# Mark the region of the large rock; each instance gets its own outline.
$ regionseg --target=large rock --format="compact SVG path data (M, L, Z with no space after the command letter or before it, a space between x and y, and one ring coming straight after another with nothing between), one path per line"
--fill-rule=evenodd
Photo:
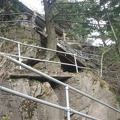
M62 69L61 68L60 59L56 56L50 60L53 62L40 62L34 65L33 68L34 68L43 72L45 72L50 75L55 75L63 73ZM57 63L52 63L54 62L59 62ZM44 57L43 59L45 59ZM43 54L43 56L44 56L44 55Z
M81 44L77 43L68 43L73 49L82 50L82 48Z
M57 110L54 108L53 108L43 105L42 104L27 100L28 99L21 98L11 94L1 91L0 92L0 119L6 118L8 117L12 120L17 120L15 119L22 120L59 120L59 110ZM58 100L56 95L55 94L53 90L48 82L41 83L37 81L33 80L29 81L30 80L23 78L25 79L10 79L8 83L8 81L2 81L1 83L2 85L17 91L22 93L36 97L39 99L42 99L46 101L52 102L56 104L58 104Z
M30 44L38 46L41 46L41 40L40 36L34 29L29 27L30 28L26 28L19 26L13 25L9 26L9 23L8 25L3 27L3 31L1 33L0 31L0 35L5 37L9 39L11 39L17 42L21 42L26 44ZM5 41L2 43L1 44L1 51L6 53L18 55L19 54L18 51L18 44L13 42L3 40ZM20 50L21 56L36 58L36 55L38 51L38 49L30 46L25 46L27 45L20 44Z
M28 99L21 98L2 91L0 91L0 119L5 118L3 117L8 117L13 120L17 120L15 119L22 120L66 120L66 112L58 109L47 106L42 104L27 100ZM9 79L2 81L0 81L0 84L7 87L25 94L30 95L39 99L40 99L51 102L55 104L58 104L62 106L66 106L65 88L63 86L55 85L55 83L53 87L47 82L40 82L33 79L21 78L17 78L13 79ZM90 95L114 107L118 109L120 109L120 108L116 100L115 95L110 91L109 90L109 85L104 81L99 78L99 77L95 76L90 72L85 71L85 72L74 74L73 77L67 80L66 83ZM84 96L70 90L69 92L70 98L70 106L71 108L83 113L93 116L100 119L101 120L119 120L120 118L120 114L88 98L84 97ZM71 114L71 120L84 120L85 118L75 114Z
M120 109L119 105L116 101L116 96L109 90L109 86L106 82L102 80L98 77L94 76L92 73L88 72L83 72L79 74L74 76L74 77L68 80L67 83L76 88L98 99L101 101L106 103L118 109ZM120 114L96 102L77 93L73 92L70 91L70 104L71 108L75 109L86 114L93 116L100 119L101 120L116 120L120 119ZM83 120L86 119L77 115L73 114L71 118L71 120Z

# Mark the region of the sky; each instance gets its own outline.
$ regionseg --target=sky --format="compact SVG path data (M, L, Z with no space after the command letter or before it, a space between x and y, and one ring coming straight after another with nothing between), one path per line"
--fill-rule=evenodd
M38 11L39 13L44 14L44 8L42 4L42 1L44 0L18 0L24 3L26 5L34 10ZM74 2L76 0L70 0L68 1ZM83 0L77 0L80 1L85 1Z
M19 0L19 1L24 3L24 4L34 10L40 12L38 13L44 14L44 8L42 4L42 0Z

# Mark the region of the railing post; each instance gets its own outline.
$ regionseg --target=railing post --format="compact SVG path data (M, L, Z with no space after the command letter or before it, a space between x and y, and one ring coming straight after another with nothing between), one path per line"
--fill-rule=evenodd
M21 51L20 46L20 42L18 42L18 50L19 62L21 62L22 61L21 56ZM20 68L21 70L21 65Z
M66 100L67 112L67 120L70 120L70 111L69 98L69 88L68 84L65 88L66 92Z
M77 65L76 54L74 54L74 59L76 70L77 74L78 72L78 66Z
M80 55L83 56L82 51L81 49L80 51Z

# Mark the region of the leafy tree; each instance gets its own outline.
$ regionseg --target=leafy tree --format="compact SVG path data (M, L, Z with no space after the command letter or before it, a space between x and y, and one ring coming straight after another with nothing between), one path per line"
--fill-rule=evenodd
M112 39L114 42L115 40L116 50L116 51L119 55L120 57L120 33L119 35L120 27L120 23L119 25L120 19L120 13L119 15L120 11L120 1L118 0L111 1L109 0L104 0L106 1L101 0L100 3L101 7L103 7L103 12L104 10L103 16L103 20L106 21L107 25L108 24L105 30L108 32L108 37Z
M63 2L64 1L60 2L57 2L56 4L56 8L53 12L55 17L54 20L54 21L58 21L56 22L63 25L63 23L66 27L67 32L68 30L68 36L69 34L71 38L72 35L75 39L76 38L79 36L83 38L84 39L86 39L87 35L89 34L91 30L90 27L88 28L89 25L85 23L88 21L88 20L86 16L87 15L82 14L84 13L83 4L83 2L79 3L80 4L71 3L66 0Z
M106 46L106 40L110 39L116 43L116 50L119 55L120 51L120 33L119 35L120 27L119 23L120 21L120 14L119 16L120 8L120 1L118 0L110 1L112 0L99 0L101 1L95 0L87 0L79 2L70 2L67 0L49 0L47 1L51 4L47 6L51 9L51 21L54 25L54 22L56 22L66 30L71 38L73 37L76 39L80 37L82 37L83 40L86 40L89 34L93 32L93 31L97 31L101 34L100 35L96 37L98 37L102 39L104 46ZM102 26L102 21L104 21L104 23ZM54 49L56 49L55 47Z
M24 7L22 3L21 3L17 0L0 0L0 7L1 11L0 12L1 14L8 13L17 12L15 13L22 11ZM0 18L2 20L9 20L14 18L16 16L14 15L6 15L8 14L4 15L5 16L1 15Z

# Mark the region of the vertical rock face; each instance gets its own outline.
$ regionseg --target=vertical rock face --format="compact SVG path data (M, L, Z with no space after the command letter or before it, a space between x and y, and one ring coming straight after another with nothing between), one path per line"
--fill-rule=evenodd
M59 120L59 112L57 109L46 106L32 101L9 94L2 91L0 91L0 119L4 119L3 118L8 116L11 120L17 120L15 119L22 120ZM10 82L6 81L2 81L1 83L2 85L17 91L25 94L30 95L39 99L43 99L43 100L51 102L55 104L58 104L58 100L56 95L48 82L41 83L37 81L30 81L27 79L12 79L12 81Z
M87 72L83 72L83 73L76 75L72 78L67 81L67 83L76 88L98 99L103 102L108 104L118 109L120 109L120 108L116 101L116 96L110 91L109 90L109 85L104 81L99 78L98 78L91 73ZM82 113L88 114L95 117L100 119L101 120L116 120L120 119L120 113L115 112L115 111L108 108L90 99L85 97L82 95L70 91L70 102L71 108L76 109L79 111L84 112ZM71 118L73 119L71 120L84 120L84 119L77 115L73 114Z
M23 22L26 24L22 24L22 22L18 22L13 24L14 23L8 24L9 23L4 24L4 23L0 26L2 26L0 29L0 36L2 36L11 40L17 41L15 42L8 41L6 40L0 39L0 48L1 52L7 53L10 54L16 55L18 56L20 51L20 56L25 57L29 57L29 60L27 59L21 59L22 61L23 62L31 66L34 66L35 69L36 67L40 70L44 70L44 72L47 67L48 71L53 73L57 72L62 72L60 64L54 64L50 63L40 62L40 60L39 59L39 64L37 60L35 61L31 60L30 58L45 59L46 55L46 50L41 49L36 47L31 47L30 45L41 46L41 38L39 33L31 26L34 25L30 22ZM51 59L53 61L60 62L59 58L56 55L55 57ZM20 45L20 49L18 49L18 44L17 42L22 42L20 43L29 44L27 45L19 44ZM13 64L8 62L9 66L16 66ZM25 15L21 18L24 19L28 19L27 16L25 17ZM2 61L1 57L0 60L1 61ZM21 17L21 16L17 16L20 17ZM36 65L37 62L38 64ZM50 66L52 65L53 67Z
M0 36L4 36L6 38L11 39L17 42L21 42L26 44L30 44L40 46L41 44L40 36L35 30L30 28L30 27L25 28L20 26L14 25L9 26L9 23L8 26L4 26L3 29L2 33L0 30ZM0 41L1 45L1 51L4 52L18 55L18 44L14 42L6 41L1 39ZM20 44L20 50L21 56L32 57L36 57L36 55L38 51L39 50L33 47L28 46Z
M10 94L2 91L0 91L0 119L3 119L4 117L8 117L12 120L62 120L66 120L66 112L38 103L22 98ZM7 87L25 94L30 95L39 99L40 99L54 103L54 104L58 104L62 106L66 106L65 99L65 88L61 86L57 85L56 85L52 88L50 84L47 82L42 82L44 83L34 80L30 80L26 78L19 78L15 79L10 79L2 81L0 81L0 84ZM118 109L120 109L120 108L115 98L115 96L110 90L109 92L109 87L107 83L101 80L96 78L92 73L88 72L83 72L78 74L74 74L73 77L67 80L66 83L92 96ZM70 106L71 108L83 113L93 116L100 119L101 120L119 120L120 118L120 114L96 102L92 100L70 90L69 92L70 98ZM85 118L78 115L74 114L71 113L71 120L86 120Z
M46 72L48 74L54 74L52 75L56 74L60 74L63 73L62 69L61 68L61 64L57 64L50 62L40 62L36 64L32 67L34 68L41 71ZM56 56L50 60L53 61L60 63L60 59Z

